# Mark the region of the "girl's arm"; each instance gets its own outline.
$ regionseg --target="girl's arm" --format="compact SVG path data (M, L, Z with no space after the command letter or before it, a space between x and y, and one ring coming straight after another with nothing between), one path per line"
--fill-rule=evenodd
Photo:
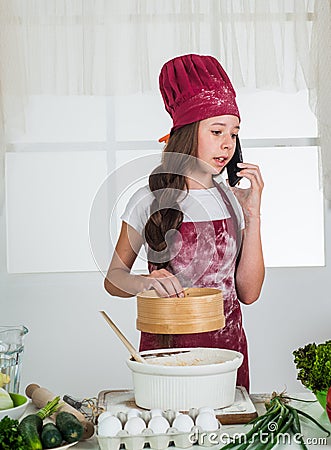
M236 287L239 300L246 304L251 304L257 300L261 291L265 275L265 271L261 240L260 217L261 196L264 184L258 166L245 163L241 163L238 165L241 169L238 175L248 178L252 184L249 189L232 188L232 189L242 207L245 221L245 229L243 230L242 243L237 265L236 274Z
M176 296L182 296L182 288L177 278L165 269L155 270L151 274L143 275L137 275L130 273L143 242L141 235L132 227L125 222L122 222L122 226L119 238L104 282L104 286L108 293L114 296L123 297L131 297L144 290L155 289L158 295L165 297Z

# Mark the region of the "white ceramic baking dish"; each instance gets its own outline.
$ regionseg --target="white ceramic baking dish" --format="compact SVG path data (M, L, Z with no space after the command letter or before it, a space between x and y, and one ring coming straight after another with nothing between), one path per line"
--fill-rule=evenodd
M127 365L132 370L135 399L137 406L148 409L159 408L165 410L170 409L187 411L191 408L196 408L207 406L217 409L229 406L234 403L237 371L243 360L243 355L236 351L214 348L178 348L176 349L163 349L141 352L142 356L149 360L148 354L152 356L149 364L140 363L131 359L127 360ZM161 358L160 355L175 353L170 357ZM168 365L173 363L174 358L178 359L175 363L180 365ZM156 364L158 358L163 364ZM182 356L177 352L183 352Z

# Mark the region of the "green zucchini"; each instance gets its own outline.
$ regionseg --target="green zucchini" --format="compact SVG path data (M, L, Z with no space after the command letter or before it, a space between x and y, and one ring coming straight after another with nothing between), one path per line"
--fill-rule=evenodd
M59 430L55 425L56 424L49 422L51 423L46 423L43 427L41 434L41 440L43 447L43 448L48 449L54 448L60 446L63 440L63 438Z
M56 426L60 431L64 440L69 443L75 442L80 440L83 436L84 428L80 421L72 414L65 411L57 413L56 420Z
M42 429L42 419L38 415L34 414L30 414L21 421L18 426L18 430L25 442L28 450L42 450L42 444L40 438L40 433Z

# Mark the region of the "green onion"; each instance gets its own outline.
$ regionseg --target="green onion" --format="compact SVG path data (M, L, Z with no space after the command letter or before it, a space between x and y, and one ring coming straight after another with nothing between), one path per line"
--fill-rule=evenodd
M222 448L222 450L232 449L243 450L254 448L254 450L269 450L278 444L283 434L288 433L296 436L302 449L307 450L301 431L300 415L308 419L316 425L330 436L329 431L322 426L318 421L306 413L289 405L290 397L286 396L284 392L278 394L274 392L271 397L270 401L265 403L266 409L266 413L254 419L247 424L253 426L247 433L240 436L236 436L233 440ZM263 440L260 439L263 435ZM294 400L301 401L299 399Z

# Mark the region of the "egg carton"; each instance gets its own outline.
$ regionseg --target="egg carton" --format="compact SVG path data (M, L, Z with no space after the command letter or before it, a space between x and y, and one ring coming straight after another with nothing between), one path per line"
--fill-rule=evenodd
M156 450L163 450L173 445L178 448L187 449L193 448L196 444L203 447L209 447L220 444L221 440L221 424L216 418L217 424L217 429L210 431L204 430L202 426L195 424L199 412L196 408L192 408L187 414L180 414L190 416L194 424L189 432L179 431L176 427L172 426L175 419L180 413L170 410L162 412L162 417L166 418L170 425L165 433L158 433L149 428L148 425L152 417L152 411L140 411L139 415L144 421L147 427L139 434L129 434L128 430L122 429L114 436L103 436L98 434L98 424L97 429L97 439L101 450L117 450L121 449L132 450L140 450L146 447ZM123 429L130 416L131 413L120 411L112 415L116 417L122 422Z

